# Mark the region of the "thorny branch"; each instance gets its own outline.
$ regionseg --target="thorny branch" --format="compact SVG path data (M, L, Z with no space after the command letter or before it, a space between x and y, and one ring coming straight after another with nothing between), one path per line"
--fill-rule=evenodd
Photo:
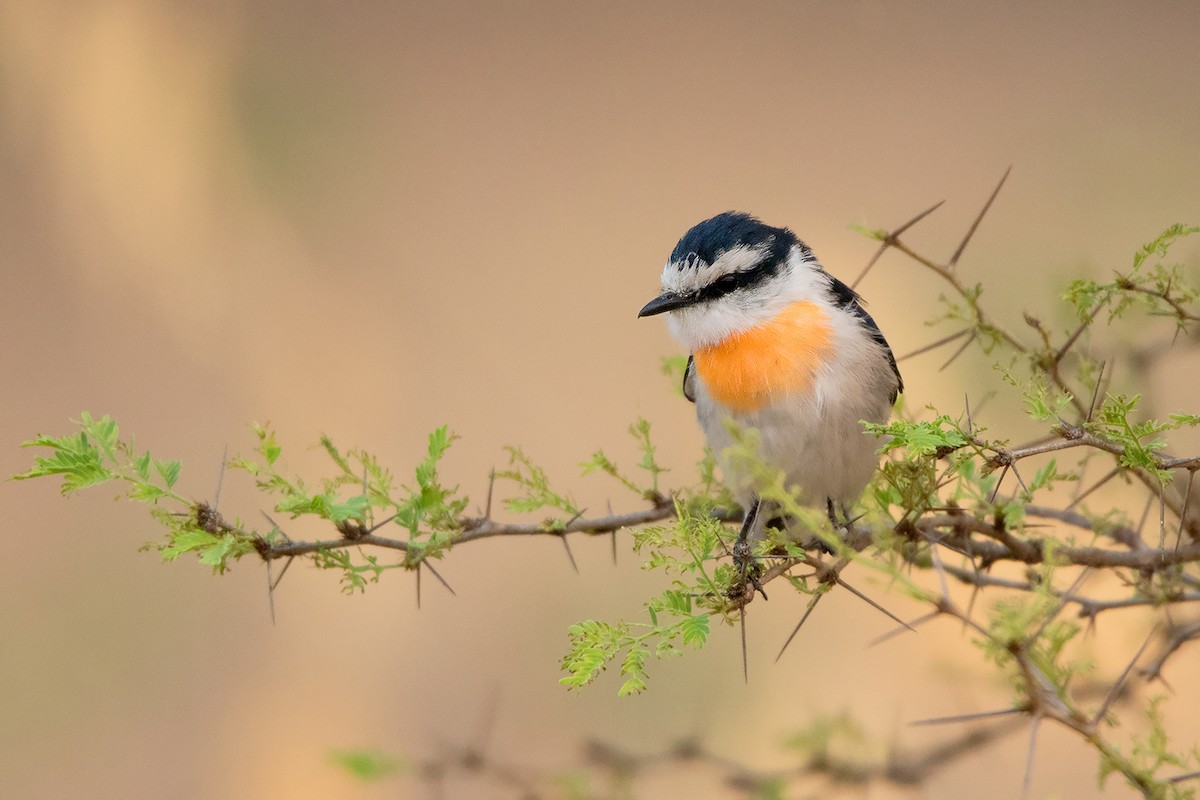
M456 780L481 779L495 786L519 790L525 800L545 800L567 796L585 796L591 798L627 798L638 781L679 770L700 771L735 794L751 798L783 796L781 792L822 785L828 789L861 787L880 783L903 787L919 786L938 771L1020 729L1020 720L1009 719L998 724L976 725L967 732L918 750L896 747L879 757L854 757L827 741L805 742L802 734L793 745L795 765L784 769L766 770L747 765L713 750L697 738L685 738L658 752L634 752L616 744L595 740L584 743L582 765L572 771L517 766L481 748L457 748L411 764L407 771L437 796L444 796ZM839 726L846 726L845 737L857 739L860 734L847 719L822 720L817 725L831 727L836 738ZM590 787L586 794L572 795L561 787L573 777Z
M796 634L825 592L841 588L886 611L846 582L842 572L873 547L881 559L897 559L902 569L934 570L941 591L924 596L931 610L910 624L914 628L946 616L1000 649L997 660L1011 664L1019 675L1023 700L1010 710L1031 722L1030 771L1037 727L1048 720L1076 733L1099 753L1104 763L1149 797L1196 776L1188 772L1163 781L1129 759L1105 735L1110 705L1136 680L1160 680L1169 658L1200 636L1200 620L1161 623L1142 649L1161 639L1156 654L1139 668L1140 650L1110 687L1109 696L1096 713L1085 713L1076 694L1046 664L1043 635L1068 608L1091 626L1100 615L1127 609L1191 610L1200 597L1200 514L1189 508L1199 456L1176 456L1142 444L1146 435L1119 435L1100 395L1113 370L1087 370L1091 356L1080 352L1101 312L1120 302L1120 293L1144 296L1173 318L1179 331L1200 319L1179 289L1170 280L1144 283L1122 274L1061 338L1035 317L1024 316L1034 336L1009 329L982 305L980 288L963 279L958 263L1008 176L1006 172L948 261L941 262L917 252L900 238L942 204L925 210L892 232L875 232L881 246L855 282L856 286L890 249L902 253L943 280L957 298L957 321L965 327L899 359L913 358L958 343L943 369L974 345L987 354L1002 348L1057 390L1063 401L1043 417L1053 420L1036 440L1017 446L988 437L968 404L954 444L939 447L927 460L933 486L925 498L898 505L901 514L889 522L878 516L844 526L837 551L829 558L818 550L763 553L751 576L744 571L711 608L728 616L758 599L761 587L781 578L797 583L794 567L811 568L808 607L792 635ZM676 497L658 490L658 467L652 464L654 487L641 492L643 508L591 517L567 504L568 518L551 524L507 522L493 518L491 484L482 517L469 517L458 509L442 522L436 547L427 539L389 535L400 513L376 523L371 517L366 476L361 490L366 509L339 517L326 539L294 540L268 517L272 528L265 535L222 516L215 503L192 502L189 515L195 528L213 537L247 543L266 563L272 593L295 557L326 558L351 548L397 551L404 556L394 567L415 571L418 584L424 567L449 589L449 585L431 562L462 545L488 538L550 536L567 545L568 537L604 535L677 518ZM972 613L974 598L984 589L1034 596L1052 603L1036 627L1008 640L980 624ZM1036 504L1027 479L1046 458L1070 454L1104 463L1103 477L1085 486L1079 474L1075 496L1060 508ZM1096 491L1119 480L1147 493L1146 513L1137 526L1113 515L1087 512ZM997 473L986 497L947 496L956 464L974 463L984 476ZM929 757L887 767L889 780L903 774L922 775L943 756ZM1161 347L1143 348L1131 354L1141 375L1147 372L1175 339ZM1103 572L1105 581L1077 574L1069 589L1054 588L1055 577L1073 568ZM972 588L971 603L964 610L951 596L948 578ZM712 514L723 523L741 520L741 510L720 508ZM1143 526L1156 508L1157 531L1147 535ZM285 564L276 576L270 565L281 558ZM182 500L170 490L171 479L161 495ZM385 569L368 556L369 570ZM137 466L147 474L149 454ZM704 753L693 745L690 758Z
M579 767L552 769L518 765L492 752L485 740L466 747L441 747L437 755L409 761L405 773L440 798L454 790L456 781L481 780L496 787L517 790L525 800L549 800L562 797L586 797L600 800L632 797L636 784L662 774L699 771L737 795L752 798L791 796L791 792L851 789L883 784L898 787L919 787L942 770L1004 738L1020 731L1025 725L1020 715L1029 709L1008 709L961 717L918 721L914 724L970 723L969 730L918 748L896 742L884 749L864 747L865 734L845 715L818 718L807 730L797 731L787 744L790 766L770 770L754 767L706 746L700 737L683 738L658 751L632 751L618 744L597 740L585 741ZM1091 683L1077 691L1080 697L1089 701L1111 693L1111 687ZM1123 689L1106 701L1108 706L1129 698ZM563 790L564 784L588 788L574 793Z
M1008 528L1001 517L984 518L965 509L949 508L938 514L932 509L919 519L902 518L893 532L915 538L925 538L970 555L978 568L1006 561L1040 565L1045 560L1044 541L1034 535L1022 536ZM983 309L977 292L968 286L957 271L958 262L1009 175L1007 170L950 258L942 264L911 249L899 236L943 205L938 203L891 232L880 235L881 246L855 284L863 279L885 251L894 248L943 278L967 304L973 316L973 331L1004 341L1015 353L1031 355L1048 370L1066 358L1090 323L1084 322L1055 347L1041 325L1048 353L1040 353L997 322ZM1180 541L1171 548L1151 548L1127 525L1104 523L1069 509L1052 509L1030 506L1025 512L1095 532L1101 540L1123 545L1122 550L1102 546L1056 547L1053 554L1060 563L1082 566L1156 570L1200 560L1200 541ZM987 469L1014 469L1019 461L1061 451L1084 448L1114 456L1117 474L1143 479L1157 495L1159 480L1142 469L1123 466L1128 447L1103 436L1089 425L1095 404L1084 406L1077 393L1060 376L1054 381L1081 416L1077 424L1060 418L1044 439L1016 448L970 435L965 446L976 449ZM446 543L451 547L486 538L509 536L553 536L610 534L623 529L675 518L672 498L654 492L647 509L590 518L580 514L557 528L535 523L506 523L491 518L490 485L488 509L482 518L463 517ZM368 529L352 521L339 525L337 538L305 542L286 541L269 544L253 533L239 531L224 521L212 506L200 502L193 507L200 526L214 532L236 532L259 539L258 551L265 561L348 547L369 546L402 551L413 549L408 541L377 534L381 524ZM1184 497L1163 497L1166 507L1179 521L1179 530L1192 540L1200 540L1200 516L1187 515ZM1154 468L1166 472L1200 470L1200 456L1172 457L1155 452L1150 454ZM1150 290L1126 279L1125 288L1146 292L1167 301L1184 321L1200 319L1166 290ZM871 541L872 530L855 528L849 539L863 547ZM791 564L769 569L760 579L765 582L785 573ZM933 343L933 349L968 334L966 330ZM722 520L740 520L740 511L716 512Z
M909 566L934 567L942 590L930 599L934 610L912 623L920 626L940 616L950 617L986 640L995 636L950 597L946 576L974 588L1045 594L1058 603L1031 635L999 643L1020 674L1025 701L1010 712L1031 719L1030 757L1025 784L1028 791L1037 727L1047 721L1069 728L1094 747L1106 764L1150 797L1163 785L1135 764L1105 737L1106 716L1114 700L1128 690L1132 676L1161 680L1166 660L1200 635L1200 621L1167 626L1158 655L1135 672L1141 650L1109 688L1109 696L1097 712L1085 714L1074 694L1050 675L1036 650L1044 629L1068 607L1091 624L1102 613L1131 608L1189 607L1200 599L1200 578L1183 569L1200 561L1200 515L1188 514L1192 475L1200 466L1200 456L1175 456L1149 451L1147 466L1132 466L1128 444L1115 440L1094 424L1104 367L1091 387L1073 387L1061 367L1071 359L1103 307L1098 305L1059 341L1039 320L1025 316L1039 339L1029 344L994 319L981 305L978 289L969 285L957 270L959 260L1008 176L1007 171L949 260L940 263L913 250L899 236L942 205L934 205L894 231L880 235L881 246L855 284L862 280L885 252L893 248L944 279L967 309L967 327L903 357L914 357L962 339L943 369L974 344L989 352L1000 344L1031 363L1062 395L1077 420L1059 418L1044 437L1019 447L984 439L976 430L969 411L963 444L936 453L938 459L950 459L959 448L971 451L988 471L1001 472L984 511L951 503L904 514L891 528L901 556ZM1044 534L1031 522L1008 524L1004 498L996 500L1005 477L1011 472L1020 488L1029 491L1018 465L1045 456L1080 450L1113 459L1110 473L1061 509L1025 504L1024 516L1092 534L1091 544L1070 545ZM496 522L488 512L482 519L463 518L448 542L451 547L490 537L596 535L675 518L676 508L670 497L653 492L648 509L596 517L577 516L552 530L543 525ZM840 577L854 555L878 542L881 531L874 524L848 525L842 533L849 554L828 561L820 554L763 556L763 566L727 593L726 613L740 609L757 599L756 590L805 564L819 585L846 589L890 615ZM1092 492L1118 477L1139 481L1159 504L1159 535L1149 545L1140 528L1076 510ZM352 525L339 528L340 537L323 541L269 543L259 538L258 553L267 561L345 547L370 546L410 552L410 543ZM1100 569L1117 578L1124 590L1109 596L1081 593L1084 573L1065 591L1046 586L1040 573L994 574L1005 563L1038 567ZM975 731L941 753L875 768L891 780L919 779L940 760L983 735ZM1167 288L1149 288L1125 279L1118 287L1156 297L1174 311L1179 326L1199 318ZM1161 474L1187 472L1187 491L1170 495L1162 489ZM830 773L863 781L870 773L825 762ZM792 637L796 635L823 595L814 591ZM212 508L196 506L197 518L221 520ZM704 759L704 751L693 743L679 753ZM717 512L722 520L737 521L739 511ZM612 748L598 748L605 758L617 758ZM620 755L624 764L640 763L632 756ZM1143 367L1155 354L1140 352ZM751 785L766 779L741 775ZM941 551L959 564L945 564Z

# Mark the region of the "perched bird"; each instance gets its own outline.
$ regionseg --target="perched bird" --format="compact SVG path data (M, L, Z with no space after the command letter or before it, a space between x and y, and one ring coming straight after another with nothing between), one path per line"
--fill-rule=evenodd
M760 508L754 479L721 455L732 442L731 427L758 429L762 463L783 469L788 486L798 486L802 503L825 508L836 528L838 509L844 518L878 466L877 442L864 432L860 420L884 423L904 385L889 344L854 290L826 272L810 248L788 229L768 226L749 214L726 212L695 225L679 240L661 274L662 293L639 310L639 317L667 313L670 331L690 352L684 377L684 395L695 403L698 420L724 472L726 482L747 512L739 542L744 544Z

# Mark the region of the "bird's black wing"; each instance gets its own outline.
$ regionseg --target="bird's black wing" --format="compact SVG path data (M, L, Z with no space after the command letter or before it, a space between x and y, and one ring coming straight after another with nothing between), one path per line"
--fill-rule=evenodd
M884 335L869 313L864 308L864 301L855 291L835 277L830 274L830 288L837 305L855 314L861 321L874 341L882 347L897 381L897 390L893 394L890 400L894 403L898 394L904 390L903 379L901 375L893 353Z
M692 354L689 354L683 377L682 390L685 397L691 402L695 403L695 388L694 383L695 377L694 358Z

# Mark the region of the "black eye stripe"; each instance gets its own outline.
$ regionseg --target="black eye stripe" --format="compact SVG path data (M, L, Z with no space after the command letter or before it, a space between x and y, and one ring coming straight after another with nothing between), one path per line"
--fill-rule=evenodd
M780 262L771 258L747 270L723 275L700 289L696 293L696 302L703 302L722 297L737 291L757 285L777 274L779 270Z

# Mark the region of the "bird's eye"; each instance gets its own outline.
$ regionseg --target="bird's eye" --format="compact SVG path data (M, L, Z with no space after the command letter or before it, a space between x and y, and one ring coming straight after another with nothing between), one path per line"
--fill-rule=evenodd
M711 287L714 292L718 294L725 294L734 291L740 287L742 280L742 276L738 273L730 273L720 277L712 282Z

